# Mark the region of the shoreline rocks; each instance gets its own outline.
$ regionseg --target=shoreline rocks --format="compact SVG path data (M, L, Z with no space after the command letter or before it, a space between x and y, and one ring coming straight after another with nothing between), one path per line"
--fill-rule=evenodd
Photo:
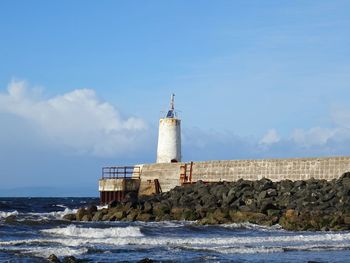
M338 179L330 181L313 179L296 181L285 180L277 182L264 178L257 181L250 181L241 179L235 182L222 182L206 184L200 181L194 184L176 187L168 192L150 196L144 196L139 198L134 194L130 194L121 202L113 202L106 208L98 210L96 206L79 209L76 214L65 215L64 218L68 220L87 221L150 221L177 220L190 220L205 225L210 224L237 223L249 222L256 224L269 226L279 224L286 230L299 231L310 230L314 231L327 230L337 231L342 230L350 230L350 173L345 173Z

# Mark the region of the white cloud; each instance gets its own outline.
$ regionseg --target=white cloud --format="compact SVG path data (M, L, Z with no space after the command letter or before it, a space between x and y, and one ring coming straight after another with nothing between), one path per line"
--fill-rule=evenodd
M146 123L140 118L133 117L123 118L117 110L111 104L101 101L96 95L94 90L88 89L77 89L73 91L62 95L47 99L38 96L36 89L28 89L26 82L22 81L12 81L8 86L7 93L0 94L0 112L9 113L13 114L27 120L36 127L54 144L71 148L74 152L91 154L99 156L111 156L125 154L126 151L136 150L142 141L147 127Z
M274 129L270 129L263 137L259 142L259 144L267 145L271 145L279 142L280 140L280 138L276 130Z
M308 130L299 129L295 129L292 133L291 137L294 142L298 145L307 147L314 146L321 146L327 144L328 141L333 138L336 134L338 129L334 128L335 129L328 128L314 127Z

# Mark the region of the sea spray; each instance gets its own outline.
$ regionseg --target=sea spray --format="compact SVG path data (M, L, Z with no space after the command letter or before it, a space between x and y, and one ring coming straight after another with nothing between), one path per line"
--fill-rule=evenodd
M91 238L104 238L125 237L140 237L144 235L141 232L139 227L127 226L129 227L122 227L100 228L88 228L78 227L74 225L70 225L62 228L57 228L41 230L44 233L56 235L61 236L78 237Z

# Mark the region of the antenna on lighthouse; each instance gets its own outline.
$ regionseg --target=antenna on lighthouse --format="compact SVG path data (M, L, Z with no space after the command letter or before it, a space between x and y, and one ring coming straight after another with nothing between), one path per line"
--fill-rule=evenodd
M173 110L174 110L174 100L175 94L172 94L171 96L170 109Z
M166 116L166 118L174 118L175 116L174 104L174 100L175 94L172 94L171 97L170 104L170 108Z

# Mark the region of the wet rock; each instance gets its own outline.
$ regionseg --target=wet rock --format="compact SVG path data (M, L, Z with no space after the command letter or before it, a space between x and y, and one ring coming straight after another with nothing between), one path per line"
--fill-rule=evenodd
M158 202L153 204L153 213L155 216L159 216L161 217L165 215L170 213L170 206L168 204L164 203L158 203Z
M104 211L100 210L101 211L97 211L92 218L92 221L101 221L104 215L105 215Z
M85 214L80 221L86 221L84 222L88 221L91 221L92 220L92 216L89 214Z
M182 215L184 211L184 208L180 207L175 207L171 209L171 214L172 218L174 218L176 220L182 220Z
M256 189L259 191L263 191L273 187L273 182L270 180L266 178L262 178L262 179L256 182Z
M65 258L64 256L62 263L76 263L81 262L73 256L66 256Z
M126 195L123 201L110 204L108 208L97 211L93 206L86 209L79 209L75 216L77 221L88 220L127 220L132 221L136 220L145 221L178 220L197 220L201 224L216 224L234 222L248 222L266 225L281 224L283 228L291 230L342 230L350 228L350 173L346 173L339 179L330 181L313 179L296 181L284 180L277 183L265 178L257 181L240 180L233 182L207 183L199 182L181 187L176 187L170 191L156 195L137 198L134 192Z
M51 254L48 258L48 261L55 263L60 263L61 262L55 254Z
M126 217L126 212L124 211L117 211L109 215L109 220L112 221L119 221Z
M148 258L143 258L145 259L141 259L141 260L137 262L140 263L153 263L154 261L153 260Z
M96 211L97 213L97 207L94 205L90 205L92 206L89 206L86 210L88 214L93 215Z
M67 214L63 216L63 219L67 220L72 221L76 220L76 214Z
M79 208L76 213L76 220L78 221L82 221L83 218L87 213L85 208Z
M115 201L111 201L108 205L109 210L111 208L113 208L119 205L120 203L120 202L113 200Z
M143 221L148 222L152 220L153 218L154 220L154 216L152 214L146 213L140 213L142 214L138 214L136 218L137 221Z
M148 213L152 212L153 207L151 202L145 202L144 205L143 211L146 213Z
M135 209L136 210L131 210L128 214L126 218L128 221L135 221L137 216L138 216L139 212L139 211Z
M127 194L126 195L122 201L123 204L128 203L130 203L132 207L135 207L138 203L138 198L137 193L133 192L131 192Z

